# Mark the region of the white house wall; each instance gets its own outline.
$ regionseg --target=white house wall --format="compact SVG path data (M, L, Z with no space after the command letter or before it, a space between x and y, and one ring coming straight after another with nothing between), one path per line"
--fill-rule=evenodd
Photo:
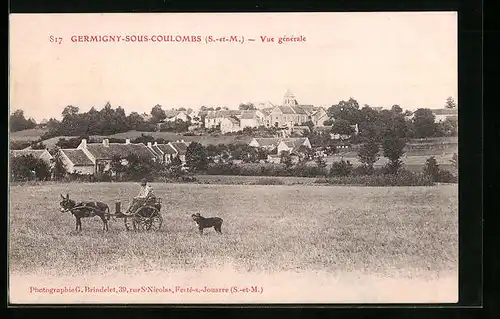
M94 167L92 166L73 166L72 171L73 169L73 173L77 173L87 175L93 175L94 173Z

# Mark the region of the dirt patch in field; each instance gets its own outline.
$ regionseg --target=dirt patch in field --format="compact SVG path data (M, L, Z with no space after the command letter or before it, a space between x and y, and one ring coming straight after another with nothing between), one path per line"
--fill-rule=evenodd
M157 303L161 304L206 303L438 303L452 303L458 301L458 273L448 272L440 274L425 274L412 278L384 277L356 272L341 272L337 273L319 272L282 272L268 273L250 272L246 273L238 272L229 266L224 268L215 268L203 271L147 272L132 274L115 273L104 276L93 274L81 277L55 277L36 275L11 274L9 297L11 303ZM45 288L45 292L39 291Z

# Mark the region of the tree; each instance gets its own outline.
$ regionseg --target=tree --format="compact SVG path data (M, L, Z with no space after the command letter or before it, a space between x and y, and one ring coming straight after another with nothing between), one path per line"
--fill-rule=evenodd
M325 169L327 165L325 160L322 155L318 155L315 160L316 164L319 169L320 172L325 173L326 173Z
M125 166L123 161L121 157L117 155L114 155L111 160L110 165L110 169L112 173L114 173L118 180L121 180L126 173L126 164Z
M288 171L293 165L292 158L290 153L286 151L282 151L280 155L280 164L286 165L285 166L285 167Z
M24 115L24 111L22 110L16 110L15 112L10 115L9 125L11 133L12 132L14 132L33 128L36 126L36 122L32 119L27 120Z
M445 106L448 109L453 109L457 107L457 106L453 98L453 96L452 98L451 96L447 98Z
M189 122L186 122L180 119L176 119L175 121L171 122L171 121L163 123L160 126L160 131L163 132L171 132L180 133L187 132L190 124Z
M196 142L191 142L187 148L186 153L186 164L193 172L199 171L205 171L209 162L206 150L200 143Z
M331 167L330 170L330 176L347 176L352 173L353 165L348 160L346 161L342 159L342 160L337 162L333 162Z
M144 123L145 122L143 118L139 113L135 112L132 112L128 115L127 120L128 125L132 130L136 130L141 127Z
M79 108L74 106L68 105L70 106L66 106L62 112L62 114L63 118L68 117L76 116L79 112Z
M408 126L401 108L396 105L389 110L383 110L379 112L379 118L376 125L379 126L378 133L382 135L392 134L400 138L406 137L408 132Z
M435 182L439 180L440 174L440 169L434 156L430 156L426 161L426 163L424 167L424 174L425 174L431 178L433 182Z
M437 123L436 128L436 135L441 136L457 136L458 132L458 119L455 117L447 117L444 121Z
M325 126L332 126L334 122L334 120L332 119L328 119L324 121L323 124Z
M37 141L32 142L30 146L32 148L30 149L42 150L46 149L46 145L42 142L39 140Z
M435 117L430 109L425 109L421 108L414 111L413 123L413 127L416 137L421 138L432 137L436 130Z
M131 143L142 143L147 145L148 142L154 143L155 142L155 138L153 136L142 133L141 136L138 137L132 140L131 139Z
M327 111L328 115L336 120L341 119L348 121L350 125L358 124L361 118L360 116L361 114L359 109L359 105L357 101L351 97L348 101L341 101L337 104L330 107Z
M391 112L395 114L404 114L403 111L403 109L398 105L393 105L391 108Z
M58 180L62 178L66 175L67 172L63 161L61 153L60 154L59 150L56 150L56 152L54 156L54 160L53 173L54 178Z
M301 124L308 127L311 133L314 129L314 123L310 120L308 121L307 121Z
M395 174L399 171L403 163L400 159L404 154L404 149L406 145L406 141L403 139L393 135L388 135L383 138L382 143L383 155L390 160L387 166L390 173Z
M36 158L32 155L25 155L16 157L10 156L10 165L11 175L14 180L30 180L35 178L38 180L49 180L51 176L51 168L47 163L40 159Z
M151 120L149 120L153 123L158 123L162 121L166 118L166 112L163 110L161 105L157 104L152 109L150 113L151 115Z
M256 110L256 108L253 103L240 103L238 108L240 109L238 110Z
M339 119L334 122L332 126L331 132L335 134L345 135L349 135L349 136L355 132L354 128L351 127L349 122L347 120Z
M361 147L358 152L358 158L359 156L361 162L367 171L368 174L371 174L373 171L373 167L374 163L378 160L379 156L379 147L378 143L374 140L372 139L362 144Z
M308 161L313 159L314 155L314 151L310 148L304 145L300 145L297 149L297 151L296 151L299 156L299 161L302 162L308 162Z

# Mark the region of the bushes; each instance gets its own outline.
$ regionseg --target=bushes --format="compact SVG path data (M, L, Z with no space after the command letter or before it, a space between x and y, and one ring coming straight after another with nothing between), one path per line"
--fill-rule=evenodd
M434 184L432 180L427 176L423 174L413 173L406 170L401 170L395 174L379 174L359 176L354 175L348 176L331 177L326 179L318 179L315 183L324 183L334 185L351 185L374 186L430 186Z
M49 180L51 177L51 168L47 163L42 160L31 155L26 155L22 156L14 157L12 155L10 158L10 167L11 177L12 181L43 180Z
M312 177L323 176L327 175L327 171L325 167L320 167L316 165L307 165L301 164L303 165L297 165L291 169L291 174L292 176L303 177Z
M438 182L445 183L456 183L458 182L458 178L450 172L449 171L441 170L439 173L438 178Z
M353 169L353 165L348 161L340 160L342 161L332 163L332 165L330 169L330 176L345 176L350 175Z
M425 175L429 177L432 181L436 182L449 183L454 183L458 182L458 177L450 172L448 171L441 170L434 156L430 156L426 161L426 163L423 169Z
M251 184L254 185L283 185L285 184L283 180L276 178L261 178Z

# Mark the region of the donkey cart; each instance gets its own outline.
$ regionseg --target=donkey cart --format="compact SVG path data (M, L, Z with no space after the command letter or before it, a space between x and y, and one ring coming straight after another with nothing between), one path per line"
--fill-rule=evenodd
M121 212L121 202L115 202L115 213L109 215L119 219L123 219L127 231L157 231L162 227L163 219L160 213L161 207L161 198L152 198L143 205L139 207L133 211Z

